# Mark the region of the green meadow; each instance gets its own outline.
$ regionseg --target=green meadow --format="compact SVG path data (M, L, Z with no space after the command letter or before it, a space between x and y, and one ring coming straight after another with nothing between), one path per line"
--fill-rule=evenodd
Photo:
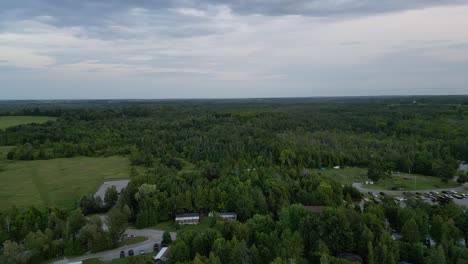
M23 124L38 123L44 123L48 121L53 121L57 119L55 117L37 116L0 116L0 130L3 129Z
M25 207L29 206L69 208L73 206L80 198L83 194L94 193L104 181L114 179L125 179L129 178L129 163L127 158L114 156L115 157L101 158L80 157L46 160L24 161L8 161L3 158L0 162L0 208L5 208L14 205L18 207ZM1 147L0 152L4 153L7 147Z

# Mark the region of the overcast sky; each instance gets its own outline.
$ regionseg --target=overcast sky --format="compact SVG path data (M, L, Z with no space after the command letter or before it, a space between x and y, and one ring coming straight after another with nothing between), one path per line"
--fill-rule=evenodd
M147 0L0 0L0 99L89 99L112 98L196 98L269 97L432 94L468 94L468 1L458 0L307 0L183 0L177 1Z

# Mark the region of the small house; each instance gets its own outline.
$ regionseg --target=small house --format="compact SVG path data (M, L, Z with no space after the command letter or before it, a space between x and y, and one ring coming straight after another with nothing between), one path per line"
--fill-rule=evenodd
M225 221L228 222L232 222L237 220L237 214L235 213L230 212L227 212L223 213L219 213L219 217ZM210 212L209 215L209 217L213 217L214 216L212 212Z
M176 223L180 224L181 225L192 225L199 224L200 220L200 215L197 213L189 213L191 214L186 214L176 215L175 219Z
M225 212L227 213L220 213L220 217L224 220L228 222L236 221L237 219L237 214L235 213L229 212Z

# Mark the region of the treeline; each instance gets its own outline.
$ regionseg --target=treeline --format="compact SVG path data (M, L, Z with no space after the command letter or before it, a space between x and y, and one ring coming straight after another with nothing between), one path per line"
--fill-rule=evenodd
M28 264L41 263L42 261L58 257L80 255L89 252L97 252L115 247L120 240L125 229L127 227L130 214L129 208L125 206L121 208L114 208L109 211L107 218L104 222L97 215L87 219L79 208L68 212L58 209L39 209L32 207L26 210L22 209L18 209L14 207L0 212L0 241L2 245L0 257L0 263L13 264ZM105 224L108 228L103 228Z
M275 103L251 104L220 103L203 105L195 102L129 105L125 106L119 104L117 108L77 109L66 109L56 122L18 126L0 132L0 145L15 145L8 155L9 159L27 160L79 156L131 155L132 165L150 166L161 161L166 164L177 159L184 159L200 167L206 164L214 164L219 167L230 166L243 161L253 166L280 166L292 168L308 168L329 167L337 165L366 166L375 158L383 159L395 170L444 177L441 172L454 175L459 160L468 160L468 140L466 136L468 120L465 116L466 105L407 105L342 103L338 104L319 103L313 104L280 104Z
M246 220L257 214L266 214L271 213L274 217L283 206L295 203L301 203L307 205L341 206L344 199L360 199L360 195L355 193L347 187L343 189L339 183L307 171L299 173L294 170L285 170L279 171L272 168L257 168L239 167L213 175L185 169L179 171L163 166L158 166L142 174L134 171L129 186L121 193L121 202L129 206L133 214L133 219L137 227L152 226L162 221L173 220L176 214L190 212L198 212L207 214L212 211L229 211L236 212L240 220Z
M445 206L430 206L424 203L411 203L405 208L401 208L389 199L384 205L367 205L363 210L358 206L351 206L325 209L321 214L307 211L302 205L294 205L285 207L279 212L278 219L274 220L270 215L255 215L244 223L236 222L232 223L212 222L211 228L200 233L190 231L181 233L172 246L169 257L169 263L208 263L213 264L228 263L332 263L349 264L353 263L392 264L402 261L409 263L422 264L467 263L468 253L464 247L460 247L460 238L468 239L468 226L467 213L452 204ZM401 240L395 240L393 232L401 234ZM427 243L428 236L434 238L432 244Z

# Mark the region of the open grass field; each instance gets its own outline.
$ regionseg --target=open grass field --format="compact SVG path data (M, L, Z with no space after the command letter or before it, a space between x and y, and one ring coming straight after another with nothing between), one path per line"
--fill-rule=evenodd
M419 175L411 174L405 174L393 174L391 178L387 179L381 180L375 184L369 187L373 189L384 190L389 190L393 189L409 191L418 190L424 190L445 189L452 188L460 186L457 182L451 181L446 183L442 182L439 178L435 177Z
M366 180L367 178L367 168L349 167L351 168L333 169L329 169L321 171L322 170L317 170L315 171L324 176L327 176L345 185L352 185L352 183L357 182L362 182Z
M129 178L129 163L126 157L95 158L83 157L30 161L0 161L0 208L4 208L12 205L19 207L23 207L32 205L39 206L54 206L62 208L67 208L73 206L83 194L90 193L94 193L105 180L114 179L125 179Z
M0 130L10 127L11 127L23 124L38 123L44 123L48 121L53 121L57 119L55 117L37 116L0 116Z
M373 185L369 185L368 188L379 190L388 190L395 189L408 191L417 190L445 189L460 186L457 182L451 181L444 183L439 178L428 176L400 173L394 173L391 178L387 179L381 180ZM316 170L322 175L327 176L345 185L351 185L355 182L359 182L361 183L368 180L366 168L350 167L352 168L345 168L336 170L334 169L329 169L322 171Z

